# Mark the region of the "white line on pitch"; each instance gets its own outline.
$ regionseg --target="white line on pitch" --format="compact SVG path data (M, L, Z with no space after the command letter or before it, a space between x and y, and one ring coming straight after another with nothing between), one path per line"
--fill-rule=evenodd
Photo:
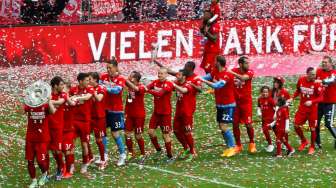
M145 165L141 165L134 163L130 163L130 165L136 166L140 168L145 168L162 172L179 176L179 177L184 176L182 177L187 177L192 179L201 180L210 183L212 183L220 185L225 185L231 187L240 188L244 188L244 187L237 185L232 184L225 182L212 179L209 179L202 177L197 176L189 175L182 173L177 172L163 169L155 167Z

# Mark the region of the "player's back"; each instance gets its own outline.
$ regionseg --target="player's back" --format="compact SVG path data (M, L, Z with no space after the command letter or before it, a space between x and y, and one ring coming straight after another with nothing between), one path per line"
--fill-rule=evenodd
M218 80L223 80L226 82L224 87L223 87L219 89L215 89L215 96L216 104L219 105L225 105L235 103L234 90L234 76L226 71L223 71L219 72L213 73L213 80L220 81Z

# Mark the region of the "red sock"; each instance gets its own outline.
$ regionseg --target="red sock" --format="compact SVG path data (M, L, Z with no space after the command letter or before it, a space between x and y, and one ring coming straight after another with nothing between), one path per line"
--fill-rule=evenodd
M300 137L301 141L302 142L306 141L306 139L302 130L301 127L297 126L296 128L295 126L295 131L298 135Z
M233 127L233 133L235 138L236 144L237 146L241 146L240 134L239 123L238 125L234 124Z
M137 142L140 149L141 155L145 155L145 151L144 146L145 146L144 139L142 138L138 139L137 138Z
M91 143L87 142L88 146L88 155L89 159L88 157L89 160L93 159L93 155L90 144Z
M181 144L183 146L184 150L187 150L188 149L188 145L185 137L183 133L184 132L178 131L174 131L174 133L177 139Z
M282 154L281 141L280 140L276 140L276 155L281 155Z
M58 171L61 171L64 165L63 158L63 156L61 152L59 153L53 152L53 157L55 158L57 166Z
M89 160L89 155L85 155L83 154L82 158L83 156L83 164L87 164Z
M272 140L269 132L269 128L265 126L261 128L263 129L262 130L268 144L268 145L272 145Z
M49 169L50 163L50 158L49 151L46 156L46 161L47 167L45 168Z
M105 153L104 146L101 140L100 141L96 141L97 145L99 150L100 158L102 161L105 161Z
M248 136L250 140L250 143L254 143L254 127L253 129L252 125L247 125L247 130Z
M36 171L35 166L33 161L28 161L28 171L31 178L31 179L35 179L36 177Z
M311 146L309 146L315 148L316 135L316 131L314 130L315 131L311 131Z
M165 145L167 153L167 156L168 158L172 158L173 154L172 156L172 151L171 142L166 142Z
M49 164L47 164L47 160L41 160L43 161L38 161L39 168L40 168L42 173L43 173L47 172L49 168Z
M132 138L128 137L126 137L126 145L129 152L133 154L134 153L133 146Z
M284 142L283 142L287 149L287 150L292 151L293 149L288 142L287 138Z
M289 136L288 133L285 133L285 136L284 136L287 142L289 140Z
M190 133L186 133L185 136L187 142L190 149L190 153L195 154L194 141L192 133L188 132Z
M161 151L161 146L159 145L157 137L156 136L154 137L150 137L152 143L157 151Z
M70 172L71 166L73 163L74 165L74 154L70 154L65 156L66 166L66 172Z

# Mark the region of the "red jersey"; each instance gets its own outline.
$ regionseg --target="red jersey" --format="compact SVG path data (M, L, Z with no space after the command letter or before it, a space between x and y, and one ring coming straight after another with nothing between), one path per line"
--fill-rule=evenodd
M74 119L74 113L73 115L74 109L74 107L69 105L67 102L64 107L64 125L63 132L69 132L74 131L73 123Z
M216 105L226 105L230 104L235 103L234 90L234 76L226 71L227 70L225 70L220 72L218 71L214 71L211 73L211 77L212 77L214 82L216 82L222 80L226 82L224 87L223 87L219 89L215 89L215 97Z
M276 124L275 128L278 130L284 130L286 125L286 120L289 120L289 111L287 107L286 106L282 106L284 107L281 107L277 110L276 115Z
M176 110L175 114L183 115L188 116L193 116L194 113L196 109L196 97L198 92L197 91L191 84L195 80L189 81L187 80L183 83L176 82L176 84L187 89L189 91L186 93L182 93L178 91L176 91L177 99L176 106ZM199 80L194 82L195 85L201 85L201 81Z
M324 86L323 99L322 103L336 103L336 83L331 84L326 86ZM319 68L316 72L317 79L321 80L332 77L332 76L336 76L336 70L326 71L322 70L324 69Z
M220 8L220 4L215 2L212 2L210 6L210 12L214 14L212 15L216 15L217 13L218 17L216 19L216 21L220 20L221 16Z
M261 110L262 114L262 119L265 121L272 121L274 116L275 110L275 106L276 106L275 102L272 97L266 97L268 98L263 97L259 97L258 100L258 106Z
M145 111L144 97L146 92L145 87L143 84L139 83L137 86L139 89L139 91L134 91L133 89L129 89L128 94L128 98L126 102L125 108L125 112L127 116L139 118L141 118L145 117L146 112Z
M219 40L220 32L220 24L217 22L215 22L210 26L209 31L212 35L216 35L217 37L216 41L213 41L209 39L208 38L205 44L204 51L206 53L220 53L220 38Z
M114 111L123 111L123 103L122 98L123 90L118 94L107 93L105 100L105 106L107 110ZM106 73L101 76L101 80L104 82L108 82L110 86L119 86L122 88L126 87L125 86L125 83L126 81L124 77L120 75L113 77L110 76Z
M322 92L322 85L313 81L308 81L307 77L305 76L300 78L299 79L297 83L297 88L293 96L293 98L300 96L300 101L299 110L305 110L310 111L310 109L317 108L317 104L322 101L323 97ZM313 105L309 107L308 107L303 104L307 101L312 101L313 103Z
M172 82L166 80L162 82L163 81L157 80L152 81L147 87L149 90L148 92L154 96L154 112L157 114L166 115L171 114L171 98L172 92L174 89L174 87Z
M74 120L77 121L82 121L87 122L91 120L91 113L92 101L92 97L91 99L84 101L78 103L74 108L73 114L74 116ZM75 87L72 87L69 92L70 96L75 96L73 95L80 96L86 94L92 94L93 96L94 90L92 87L81 88L78 86Z
M254 74L253 70L249 70L246 72L242 72L239 68L235 68L231 70L238 74L243 75L245 74L249 76L250 79L245 81L243 81L237 78L234 78L235 90L235 95L236 101L247 102L252 102L252 79L254 75Z
M100 85L95 86L97 87L93 87L93 89L97 94L103 94L103 99L101 101L97 101L95 97L93 95L92 100L93 100L92 105L92 118L104 118L105 116L105 97L107 93L106 88Z
M277 103L278 98L281 97L287 100L290 99L290 95L288 91L284 88L283 88L278 91L273 91L272 89L272 94L274 102Z
M55 100L56 101L62 98L66 101L62 104L63 105L58 106L56 112L54 114L50 115L49 116L49 120L48 125L49 123L49 128L55 129L60 128L58 129L63 129L64 119L63 121L64 111L64 104L65 104L68 97L66 93L62 92L60 93L56 93L58 94L52 93L51 98L51 100Z
M50 135L49 131L48 122L49 107L48 103L43 105L35 108L31 107L25 105L24 108L25 112L27 112L28 118L28 122L26 136L26 141L33 142L49 142L50 140Z

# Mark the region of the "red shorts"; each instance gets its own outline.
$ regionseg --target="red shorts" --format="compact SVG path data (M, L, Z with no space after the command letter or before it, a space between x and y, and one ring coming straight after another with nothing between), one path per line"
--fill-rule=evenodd
M263 119L262 122L262 127L269 127L269 123L270 124L275 120L271 119Z
M52 129L52 128L49 130L50 134L50 142L49 149L55 151L62 151L63 134L63 129Z
M48 144L50 143L40 142L32 142L26 141L25 150L25 156L26 160L30 160L33 161L36 156L37 160L38 161L42 161L46 160L49 155L48 154Z
M75 129L75 134L80 137L81 142L89 142L90 138L90 122L74 121L73 120L73 125Z
M297 112L296 112L294 121L295 125L301 125L305 124L306 121L308 121L310 129L311 128L316 128L317 124L317 110L313 110L306 112L308 111L303 111L299 109Z
M183 130L185 132L189 132L193 130L193 116L176 115L175 114L173 127L174 131Z
M286 133L284 128L276 128L274 132L275 132L276 138L276 140L283 142L286 141Z
M215 67L216 61L216 57L220 54L216 53L205 53L204 52L203 57L200 67L203 68L206 73L210 73L213 69L214 65Z
M153 113L151 117L149 125L149 129L155 129L159 127L161 128L162 132L167 134L171 132L171 114L167 115L164 115Z
M243 124L248 125L252 124L252 103L239 103L241 104L237 104L234 115L234 124Z
M62 150L64 151L68 151L74 148L74 145L75 133L71 131L67 132L65 132L63 133L63 137Z
M132 117L126 116L125 129L128 132L132 132L134 129L135 134L139 134L143 133L144 129L145 117L140 118L138 117Z
M105 118L101 118L93 119L91 121L91 128L94 132L95 137L98 138L104 137L106 134L106 118L104 117Z

